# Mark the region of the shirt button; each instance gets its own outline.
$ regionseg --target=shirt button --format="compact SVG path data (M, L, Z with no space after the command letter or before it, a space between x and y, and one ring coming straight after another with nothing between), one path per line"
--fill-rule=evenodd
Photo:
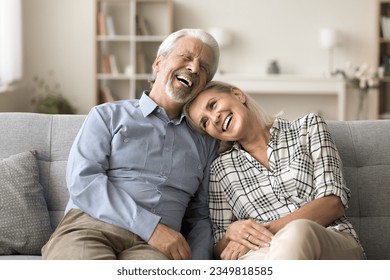
M125 138L123 141L124 143L128 143L129 142L129 138Z

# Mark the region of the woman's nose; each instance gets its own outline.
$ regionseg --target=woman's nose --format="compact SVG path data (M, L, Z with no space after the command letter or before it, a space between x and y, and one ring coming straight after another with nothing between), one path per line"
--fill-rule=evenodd
M217 123L220 121L220 113L212 113L210 119L211 117L212 122L216 124Z

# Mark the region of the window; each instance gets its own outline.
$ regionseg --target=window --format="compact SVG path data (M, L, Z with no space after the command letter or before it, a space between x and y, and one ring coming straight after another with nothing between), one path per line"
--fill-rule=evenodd
M0 92L7 91L12 83L13 83L22 78L22 30L21 7L21 0L0 0Z

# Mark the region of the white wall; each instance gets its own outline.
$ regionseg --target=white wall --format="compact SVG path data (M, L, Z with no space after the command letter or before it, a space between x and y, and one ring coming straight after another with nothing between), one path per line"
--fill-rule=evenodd
M253 73L264 74L268 61L275 58L279 61L283 73L293 74L316 74L321 75L326 68L326 52L320 48L318 41L319 28L328 27L337 29L342 34L342 41L340 47L335 50L335 65L342 66L347 59L357 63L376 63L376 33L377 29L376 16L376 0L246 0L234 1L219 0L199 1L175 0L175 28L192 27L207 28L211 26L223 27L233 32L234 40L232 46L222 52L225 69L229 72Z
M197 0L175 0L175 12L174 25L175 29L187 27L208 28L212 26L224 27L233 33L233 45L222 52L221 66L228 72L264 75L268 60L277 58L283 73L321 75L326 69L326 54L318 45L318 30L323 27L337 28L343 35L342 45L335 51L335 66L342 66L347 59L358 64L365 62L372 64L376 64L376 0ZM64 94L78 110L79 113L87 113L94 104L94 51L95 45L93 40L95 19L94 10L94 0L23 0L24 21L25 59L25 98L19 102L27 102L25 107L28 111L28 104L33 75L47 76L50 70L54 70L54 77L60 85ZM0 104L5 104L6 96L0 94ZM0 105L0 110L6 110Z
M221 68L230 73L242 73L252 75L265 75L268 62L272 59L277 59L283 74L298 74L320 76L327 70L327 52L320 47L318 40L319 30L324 27L336 29L340 35L341 42L334 52L334 68L344 67L346 60L358 65L365 63L373 65L377 64L377 1L373 0L248 0L232 1L220 0L198 1L175 0L175 28L193 27L206 28L212 26L225 28L233 34L233 44L228 48L221 51ZM269 95L255 97L272 114L282 110L286 112L285 116L291 119L310 111L322 112L327 119L337 119L336 97L312 97L302 96L293 100L288 96L273 97ZM356 95L349 93L347 97L347 119L353 119L356 115Z

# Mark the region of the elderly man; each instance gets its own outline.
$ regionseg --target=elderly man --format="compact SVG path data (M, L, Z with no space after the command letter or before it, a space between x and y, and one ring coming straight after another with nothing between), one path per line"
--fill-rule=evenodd
M205 31L197 29L183 29L169 35L160 46L153 67L154 75L151 90L144 92L140 100L125 100L107 103L94 107L88 115L73 144L69 157L66 179L70 195L64 218L42 250L43 259L207 259L212 257L212 235L208 210L207 191L209 176L209 165L216 155L217 143L207 136L198 134L190 129L182 112L182 108L187 101L198 94L208 81L212 79L217 69L219 58L219 48L214 38Z

